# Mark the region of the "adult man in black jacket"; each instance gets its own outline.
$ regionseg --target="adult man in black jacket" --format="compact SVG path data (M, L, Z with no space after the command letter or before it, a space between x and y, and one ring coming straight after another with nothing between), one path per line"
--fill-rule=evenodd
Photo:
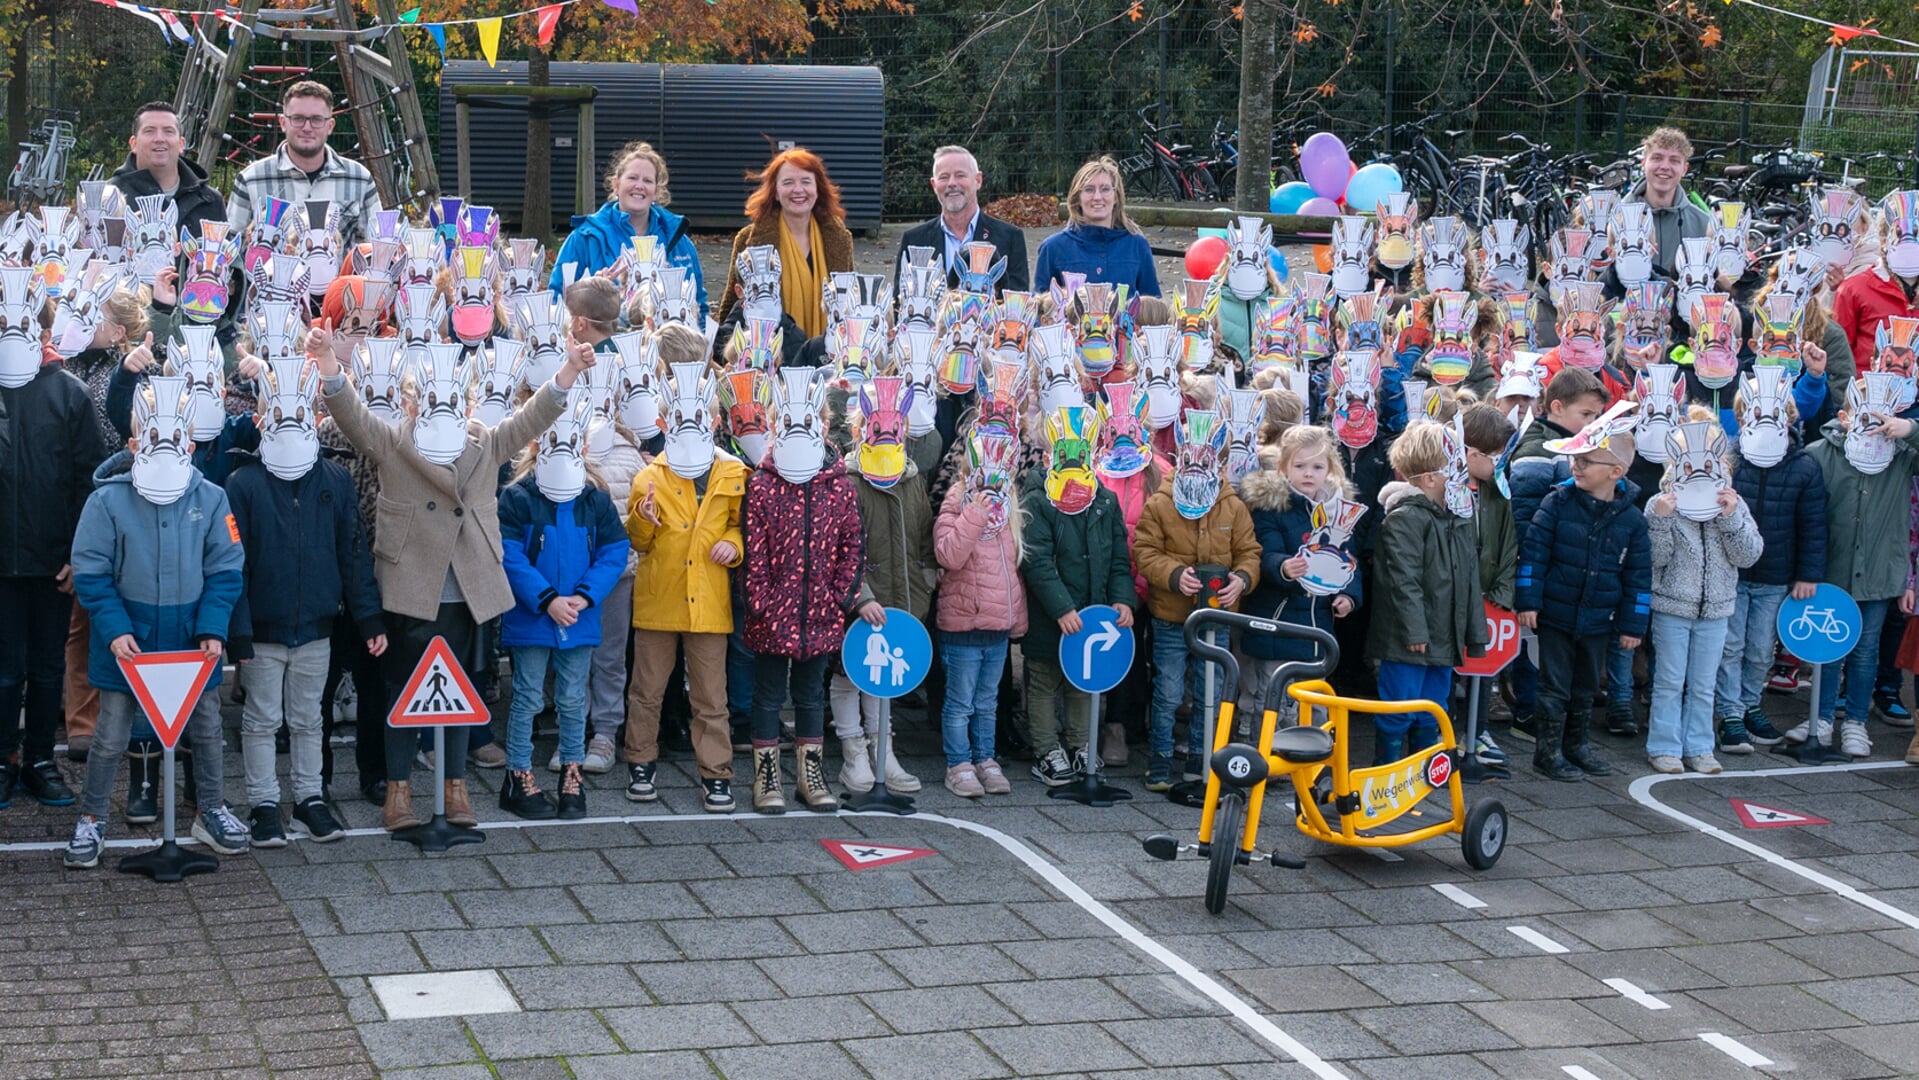
M183 155L184 141L175 109L169 102L157 101L144 104L135 112L129 146L130 152L122 166L110 177L110 183L124 196L129 208L136 197L163 194L173 196L180 227L196 238L200 235L202 220L225 221L227 217L224 197L207 183L207 173Z
M939 216L905 231L894 261L895 267L909 247L931 247L947 270L948 288L957 287L961 247L975 239L992 243L996 249L995 259L1006 258L1006 271L997 284L995 295L1003 291L1028 291L1031 282L1024 233L1019 227L984 214L977 201L983 178L973 157L966 148L954 145L936 149L930 183L942 209Z

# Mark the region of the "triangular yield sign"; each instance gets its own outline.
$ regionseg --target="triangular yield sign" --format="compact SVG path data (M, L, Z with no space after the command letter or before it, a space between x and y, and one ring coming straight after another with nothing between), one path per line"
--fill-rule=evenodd
M133 693L164 746L170 748L176 747L181 734L218 661L204 651L189 650L171 652L143 653L117 661Z
M935 850L833 840L821 840L822 845L850 870L861 870L898 863L936 854Z
M397 727L486 724L491 716L480 695L442 637L436 636L428 646L401 693L396 698L388 719L390 725Z
M1741 799L1734 798L1729 800L1741 822L1747 828L1752 829L1831 824L1829 820L1813 816L1766 806Z

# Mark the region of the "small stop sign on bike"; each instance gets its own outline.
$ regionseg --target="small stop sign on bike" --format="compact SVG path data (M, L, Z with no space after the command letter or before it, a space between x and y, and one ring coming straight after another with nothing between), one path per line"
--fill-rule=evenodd
M1789 652L1807 662L1820 664L1836 662L1850 653L1861 639L1862 619L1858 604L1843 590L1829 582L1817 586L1813 596L1805 600L1788 600L1779 608L1776 624L1780 641Z

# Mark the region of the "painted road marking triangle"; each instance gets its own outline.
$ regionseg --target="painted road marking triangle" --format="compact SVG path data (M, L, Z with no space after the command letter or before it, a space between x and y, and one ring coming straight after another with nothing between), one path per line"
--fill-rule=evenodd
M490 715L480 695L442 637L436 636L426 649L404 688L396 698L388 721L393 727L488 724Z
M850 870L860 870L898 863L936 854L935 850L833 840L821 840L822 845Z
M201 650L136 654L131 660L120 660L119 665L135 696L164 746L174 748L218 661Z
M1830 820L1766 806L1741 799L1728 799L1744 827L1752 829L1831 824Z

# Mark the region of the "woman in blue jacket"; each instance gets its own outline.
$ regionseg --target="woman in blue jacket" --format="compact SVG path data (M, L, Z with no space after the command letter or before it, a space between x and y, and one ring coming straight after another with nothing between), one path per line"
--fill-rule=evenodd
M548 286L557 296L564 289L566 264L576 264L576 277L594 274L611 267L630 246L632 239L646 232L656 236L669 264L685 269L695 283L701 320L707 319L709 307L700 262L683 217L664 209L670 198L667 167L662 156L647 143L635 140L615 154L605 180L610 200L591 216L574 216L571 225L572 231L560 249Z
M1069 225L1044 241L1039 246L1033 281L1035 290L1047 288L1064 272L1084 274L1088 282L1127 286L1131 295L1160 296L1161 291L1150 245L1124 211L1125 195L1119 167L1111 157L1102 156L1084 164L1075 175L1068 192Z

